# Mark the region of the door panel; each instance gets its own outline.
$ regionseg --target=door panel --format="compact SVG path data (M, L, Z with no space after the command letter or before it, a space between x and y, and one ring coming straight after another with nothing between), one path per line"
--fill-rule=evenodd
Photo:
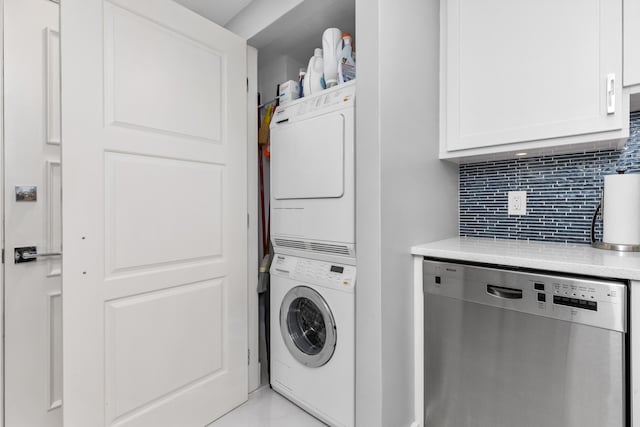
M131 12L107 3L105 11L105 37L106 59L105 63L107 123L123 124L142 127L149 131L165 131L184 136L197 137L219 142L221 135L222 69L224 57L214 47L192 39L190 35L176 30L169 25L159 25L151 20L135 15Z
M14 248L24 246L36 246L39 253L61 252L60 95L59 34L58 29L59 5L49 0L4 0L5 132L4 190L5 222L5 360L5 426L41 426L50 427L62 425L62 324L61 257L42 258L31 262L16 264L13 258ZM35 186L37 193L35 201L17 201L15 186Z
M48 382L48 411L56 410L61 407L63 386L62 381L62 358L63 354L62 349L62 293L59 291L53 291L48 294L48 321L49 329L48 344L49 350L47 354L49 362L49 367L48 371L49 375L46 379ZM44 425L50 426L55 425L60 425L60 414L57 414L52 422Z
M50 248L56 252L60 252L62 243L62 210L61 201L62 195L61 166L60 161L54 160L48 160L46 164L46 213L47 241L46 248ZM61 275L61 257L52 257L43 262L48 263L48 271L47 275L50 277Z
M213 262L222 255L222 213L224 208L223 191L224 166L198 162L114 153L105 153L106 200L105 205L106 231L106 263L108 276L124 271L147 269L188 262ZM185 198L185 193L196 197Z
M52 144L60 144L61 139L60 132L60 39L59 32L54 28L58 28L58 14L56 14L55 23L55 27L47 27L45 31L46 37L46 75L45 79L46 89L46 101L47 143ZM47 9L60 9L54 5L47 5Z
M194 383L205 381L218 374L223 367L223 332L225 320L223 314L225 282L219 279L107 302L106 311L106 379L108 407L114 412L107 417L114 419L144 405L152 404L160 398L164 398L168 389L178 395ZM166 313L188 313L181 316L167 316ZM166 375L156 375L159 370Z
M150 2L139 0L64 0L62 15L64 170L65 189L63 203L65 291L64 332L65 425L172 426L203 426L247 400L246 142L246 41L168 0Z

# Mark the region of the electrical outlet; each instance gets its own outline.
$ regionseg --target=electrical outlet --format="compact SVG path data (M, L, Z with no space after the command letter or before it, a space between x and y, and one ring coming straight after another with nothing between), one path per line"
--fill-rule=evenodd
M509 191L508 194L508 215L527 215L527 195L526 191Z

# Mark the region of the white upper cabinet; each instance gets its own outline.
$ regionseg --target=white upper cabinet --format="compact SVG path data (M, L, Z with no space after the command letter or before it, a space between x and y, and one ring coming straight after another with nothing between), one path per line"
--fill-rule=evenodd
M628 107L622 96L622 0L485 0L441 0L441 75L440 158L477 159L484 156L505 157L519 151L539 154L573 149L577 146L607 140L602 146L615 144L628 133Z
M624 0L624 86L640 85L640 0Z

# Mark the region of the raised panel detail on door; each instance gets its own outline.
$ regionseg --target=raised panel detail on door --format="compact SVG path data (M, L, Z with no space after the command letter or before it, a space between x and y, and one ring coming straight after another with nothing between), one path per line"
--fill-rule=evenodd
M62 240L62 228L61 191L62 187L61 182L61 166L59 161L47 161L46 165L47 171L46 180L47 178L47 189L46 198L47 208L46 215L47 237L45 250L52 252L61 252L62 248L61 244ZM49 276L56 276L61 274L61 258L52 257L46 261L49 265Z
M165 264L207 259L222 256L222 216L223 204L222 183L224 167L220 165L126 154L107 153L105 169L106 195L105 208L107 235L106 265L108 274L128 270Z
M622 98L622 0L573 0L561 1L493 0L481 2L470 0L442 0L441 99L441 150L455 158L457 152L495 146L497 151L507 150L504 145L534 142L540 146L553 146L576 142L562 139L582 136L592 141L612 139L607 132L622 132L625 123ZM608 79L612 76L615 95L614 112L608 110Z
M158 132L169 132L177 135L200 138L215 142L220 142L222 130L221 114L224 91L220 85L224 58L216 51L166 26L162 26L118 7L108 5L105 25L106 59L106 103L107 123L134 126Z
M49 374L47 379L49 384L49 410L53 410L62 406L62 332L62 292L53 292L49 294L48 302L49 360Z
M226 355L221 351L227 347L222 341L228 338L223 333L226 321L224 309L225 282L221 279L204 282L112 301L106 303L106 369L107 420L109 424L120 418L134 418L137 412L170 394L178 394L209 380L224 368ZM166 373L159 376L157 372Z
M48 144L60 144L60 46L60 36L58 31L50 28L45 28L46 50L46 115L46 130L47 134L46 139Z

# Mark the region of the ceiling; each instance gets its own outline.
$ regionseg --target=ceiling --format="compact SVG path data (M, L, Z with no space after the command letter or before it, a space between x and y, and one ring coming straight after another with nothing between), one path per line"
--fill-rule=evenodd
M214 22L222 26L224 26L236 15L254 0L174 0L178 3Z
M344 33L354 34L354 45L357 46L357 41L355 35L355 0L307 0L280 18L271 25L248 40L248 44L257 48L260 63L270 58L285 54L301 63L306 64L312 55L315 47L322 47L322 34L327 27L337 27Z
M337 27L344 33L355 34L355 0L305 0L299 2L279 2L284 4L291 3L293 8L248 40L248 44L258 49L259 64L282 55L286 55L302 64L306 64L316 47L322 47L322 34L327 27ZM234 17L252 3L258 5L265 2L258 0L174 0L184 6L212 21L222 26L226 26ZM273 3L271 7L278 11L278 4ZM357 38L354 36L354 44L357 48ZM293 7L295 3L299 4Z

